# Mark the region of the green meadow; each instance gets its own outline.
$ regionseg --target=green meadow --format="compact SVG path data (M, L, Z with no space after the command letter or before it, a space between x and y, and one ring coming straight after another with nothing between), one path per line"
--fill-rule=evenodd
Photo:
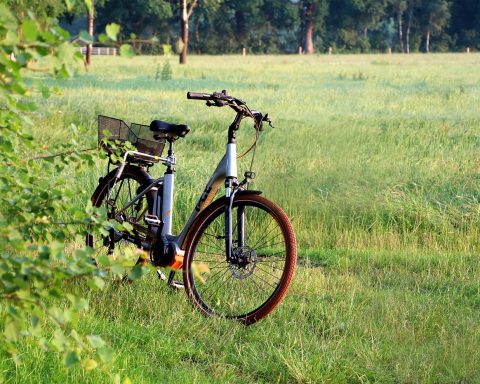
M176 144L177 164L174 227L179 232L225 148L226 130L233 117L232 110L206 107L202 102L186 100L186 91L226 91L246 101L251 108L270 113L275 128L266 127L259 141L253 169L258 175L252 187L282 206L291 219L297 235L299 262L293 283L283 303L266 319L250 327L217 319L204 318L190 306L183 292L173 291L151 273L131 286L110 282L100 294L78 286L90 299L90 308L80 318L82 332L102 335L116 349L112 369L136 383L274 383L480 383L480 132L480 54L417 54L407 55L257 56L190 56L187 66L179 66L175 57L95 57L88 73L81 68L73 79L53 83L59 91L46 100L39 100L40 107L34 115L34 133L44 144L72 141L71 123L87 128L88 134L75 147L84 149L97 145L96 115L101 114L145 124L154 119L190 124L191 132ZM99 369L88 373L79 368L68 371L62 367L61 358L25 343L19 368L4 356L0 364L7 383L110 382L109 376ZM76 204L85 204L105 170L106 162L100 159L79 181L67 173L52 176L52 183L77 183ZM252 123L245 121L239 134L240 148L248 148L253 138ZM250 168L250 155L240 161L241 170ZM171 79L165 77L165 64L170 63ZM162 173L161 165L151 169L154 176ZM72 239L67 248L79 246Z

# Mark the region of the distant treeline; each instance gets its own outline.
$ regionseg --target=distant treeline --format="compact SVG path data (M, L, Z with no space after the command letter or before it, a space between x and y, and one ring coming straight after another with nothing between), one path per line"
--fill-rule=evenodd
M319 0L311 1L289 0L99 0L95 2L96 32L102 31L108 23L115 22L122 26L121 34L126 40L133 34L142 39L156 38L157 44L136 44L136 49L146 53L161 53L167 43L179 51L178 42L182 32L182 6L186 6L187 11L194 5L188 20L189 32L188 47L190 52L213 54L241 52L244 47L251 53L297 53L300 49L304 52L327 52L331 48L336 52L384 52L390 49L394 52L460 51L480 49L480 0ZM61 16L68 22L82 22L82 11ZM58 0L48 0L52 3Z

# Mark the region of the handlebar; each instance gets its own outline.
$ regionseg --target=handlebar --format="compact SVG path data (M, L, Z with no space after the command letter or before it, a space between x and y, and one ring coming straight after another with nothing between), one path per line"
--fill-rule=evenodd
M245 101L228 95L227 90L223 90L220 92L207 93L199 92L187 92L187 99L207 101L206 106L216 106L218 107L229 106L239 114L250 117L254 120L256 128L260 131L262 130L262 122L264 121L268 122L270 126L273 126L267 114L264 115L260 112L250 110Z
M187 99L202 100L213 100L212 94L205 93L191 92L187 92Z

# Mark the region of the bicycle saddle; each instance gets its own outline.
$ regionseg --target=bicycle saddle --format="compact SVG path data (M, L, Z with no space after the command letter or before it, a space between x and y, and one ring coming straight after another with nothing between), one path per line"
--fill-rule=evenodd
M153 120L150 125L150 130L153 132L158 132L163 133L170 137L184 137L189 133L190 129L188 125L180 124L173 124L158 120Z

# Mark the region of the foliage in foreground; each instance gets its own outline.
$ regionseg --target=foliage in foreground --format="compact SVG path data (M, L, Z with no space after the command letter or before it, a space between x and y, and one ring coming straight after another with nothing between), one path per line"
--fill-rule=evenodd
M72 202L75 192L62 176L67 171L74 175L93 163L93 155L77 151L81 145L84 130L72 125L72 142L41 147L31 135L32 122L29 117L37 110L31 97L40 94L46 99L52 91L42 83L48 76L67 77L72 75L83 58L68 41L69 34L57 27L42 27L30 11L25 17L17 17L4 5L0 5L0 164L0 272L0 353L9 352L16 364L21 363L19 343L33 343L43 350L61 353L67 368L81 363L84 370L92 370L100 364L111 362L112 349L97 335L82 335L77 331L79 314L88 308L88 300L74 292L75 285L71 281L84 280L91 289L102 289L104 285L104 273L95 266L87 249L66 250L64 241L81 235L78 224L103 231L107 223L104 215L90 206L85 210L74 206ZM67 154L47 158L42 161L31 156L37 153L49 154L61 152L68 148ZM119 274L124 273L120 266L114 269Z

